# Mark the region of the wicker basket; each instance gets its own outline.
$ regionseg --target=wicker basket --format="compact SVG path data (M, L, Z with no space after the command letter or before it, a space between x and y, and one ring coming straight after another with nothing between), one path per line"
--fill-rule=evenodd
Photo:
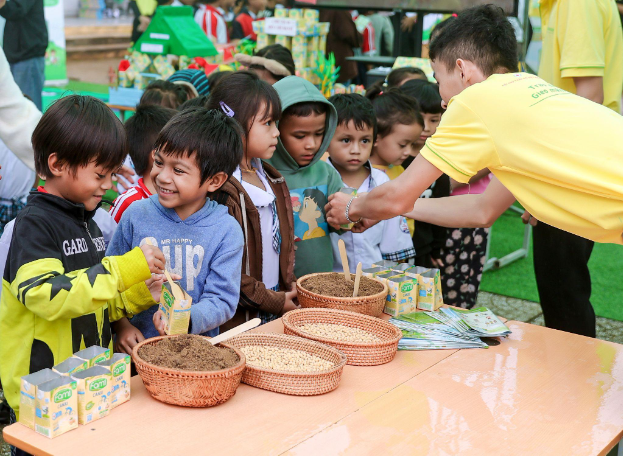
M143 345L156 343L162 339L175 336L161 336L144 340L134 347L132 355L137 370L146 388L153 398L165 403L189 407L207 407L224 403L234 395L239 385L246 362L244 354L234 347L226 344L218 344L217 346L227 347L235 350L240 359L238 363L230 368L213 371L187 371L160 367L146 362L139 357L138 351Z
M347 355L347 364L351 365L368 366L384 364L392 361L397 351L402 334L398 328L384 320L351 312L329 309L310 309L291 310L282 317L285 333L311 339L334 347ZM373 334L380 338L381 342L365 342L361 343L333 340L303 332L299 329L301 325L313 323L335 324L360 329Z
M320 295L307 290L301 285L306 279L316 275L328 275L337 273L317 273L303 276L296 281L299 305L304 308L323 308L350 311L372 316L377 317L381 315L384 309L388 293L388 288L386 284L376 279L372 279L382 284L384 287L383 291L371 296L345 297L333 297Z
M306 396L324 394L337 388L341 377L342 371L347 359L344 354L329 346L303 338L281 334L269 333L251 333L240 335L228 341L232 346L239 348L252 345L268 346L300 350L334 363L333 367L325 371L311 372L292 372L271 370L247 365L243 373L242 382L252 386L267 390L291 395Z

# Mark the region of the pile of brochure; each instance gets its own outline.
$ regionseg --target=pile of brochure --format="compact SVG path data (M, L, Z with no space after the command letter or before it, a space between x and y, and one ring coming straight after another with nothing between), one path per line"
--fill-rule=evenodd
M416 312L402 315L397 318L393 318L389 321L403 331L403 337L399 342L399 350L451 349L472 348L485 348L489 346L479 338L482 337L505 337L511 333L508 327L499 320L497 316L484 306L468 310L455 308L441 308L437 311L429 312Z

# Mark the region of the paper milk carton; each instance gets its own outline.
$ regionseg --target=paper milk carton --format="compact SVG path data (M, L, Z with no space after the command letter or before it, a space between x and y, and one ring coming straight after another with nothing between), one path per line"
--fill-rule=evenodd
M110 349L95 345L74 353L74 357L87 361L89 367L91 367L98 363L110 358L111 353Z
M53 438L78 427L76 383L71 377L62 376L40 385L37 390L35 426L35 431L49 438Z
M173 291L169 282L163 283L159 307L163 315L163 319L165 323L165 333L169 335L183 334L187 334L190 318L192 299L175 281L173 286L178 288Z
M387 260L381 260L372 264L371 267L382 267L386 268L390 270L398 265L398 263L393 261Z
M310 9L306 8L307 9L303 9L303 17L306 21L311 22L318 22L319 18L319 11L314 9Z
M60 363L53 367L53 371L61 375L68 376L76 372L84 370L88 368L88 362L80 358L73 356Z
M110 397L110 403L112 409L124 403L130 399L130 375L131 371L130 366L130 356L123 353L114 353L110 360L104 361L98 365L111 371L112 379Z
M409 270L414 268L414 266L406 263L400 263L390 269L399 273L404 273Z
M364 269L362 271L363 276L371 278L375 278L379 275L391 272L389 269L380 267L374 267L370 268Z
M415 267L406 271L405 274L418 280L419 290L417 308L421 310L433 311L438 309L443 303L440 279L440 273L438 269L430 269L422 267Z
M276 8L274 12L274 17L279 18L287 18L289 14L288 11L290 11L286 8Z
M36 399L38 386L47 382L61 377L59 374L50 369L45 369L22 377L20 383L20 389L19 422L32 429L35 430Z
M77 382L78 400L78 422L83 425L107 416L110 410L110 396L112 381L111 371L105 367L95 366L77 373L71 377Z
M417 299L418 281L414 278L403 275L397 276L388 279L388 283L390 300L386 304L384 312L394 317L405 314L415 312Z

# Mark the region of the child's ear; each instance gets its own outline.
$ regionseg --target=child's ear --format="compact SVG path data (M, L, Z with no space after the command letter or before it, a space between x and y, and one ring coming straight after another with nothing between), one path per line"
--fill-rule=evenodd
M229 176L223 172L218 172L206 181L207 187L207 192L214 192L220 188L227 180Z
M59 162L58 156L56 152L53 153L48 156L48 167L51 173L54 177L58 177L62 176L65 166L65 165Z

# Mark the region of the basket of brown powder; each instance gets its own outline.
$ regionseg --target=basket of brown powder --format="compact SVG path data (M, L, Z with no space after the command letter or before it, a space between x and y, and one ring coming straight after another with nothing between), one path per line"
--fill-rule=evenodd
M207 337L188 335L162 336L148 339L136 345L132 354L137 370L150 394L157 400L171 404L190 407L208 407L224 403L233 396L240 383L245 364L245 356L240 350L225 344L212 345Z
M311 339L334 347L347 355L347 364L365 366L379 365L392 361L397 351L402 334L397 327L381 319L356 313L331 309L321 309L310 308L290 311L282 317L285 333Z
M362 277L359 286L358 296L353 297L355 275L351 275L352 281L347 281L342 273L314 273L299 278L297 282L298 301L302 308L325 308L350 311L377 317L382 314L386 301L388 289L386 284L374 278Z
M227 341L245 354L247 362L243 375L242 382L252 386L271 391L287 394L304 396L324 394L337 388L346 360L346 356L334 348L311 340L289 335L269 333L252 333L241 335Z

